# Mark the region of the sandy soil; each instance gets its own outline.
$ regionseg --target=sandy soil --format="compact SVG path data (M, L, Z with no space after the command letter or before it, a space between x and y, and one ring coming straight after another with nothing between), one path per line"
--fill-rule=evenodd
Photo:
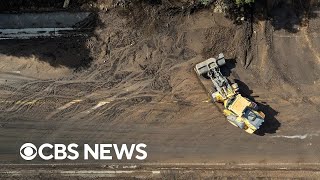
M275 30L269 21L261 21L253 25L252 32L250 24L236 25L221 14L215 14L210 10L203 10L190 14L177 7L147 6L131 9L112 9L106 12L99 12L100 26L96 27L93 36L85 39L47 39L23 41L0 41L0 144L0 163L27 163L19 157L18 150L25 141L40 144L45 142L56 143L138 143L143 142L147 144L148 155L147 163L256 163L260 164L285 163L319 163L319 132L320 86L319 75L320 71L319 38L318 30L320 23L318 18L311 19L308 27L302 27L299 32L294 33L283 30ZM243 94L259 103L266 116L266 122L258 135L249 135L229 124L217 106L207 101L208 97L197 80L193 70L194 64L223 52L228 60L229 78L239 83ZM42 162L38 159L32 162Z

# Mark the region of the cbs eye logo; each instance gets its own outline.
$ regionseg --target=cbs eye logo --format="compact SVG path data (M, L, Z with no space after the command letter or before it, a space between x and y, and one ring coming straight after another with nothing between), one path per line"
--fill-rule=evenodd
M20 149L20 154L23 159L27 160L31 160L35 158L37 154L37 149L35 145L31 143L26 143L22 145Z

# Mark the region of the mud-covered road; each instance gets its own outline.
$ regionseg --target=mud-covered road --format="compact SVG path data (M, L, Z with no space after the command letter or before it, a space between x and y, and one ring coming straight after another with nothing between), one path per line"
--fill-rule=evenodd
M252 33L246 24L236 25L221 14L215 14L208 10L204 10L187 15L177 8L165 9L148 6L127 11L114 9L98 13L99 23L90 36L85 38L65 38L26 40L4 40L0 42L0 159L3 164L29 163L20 158L19 149L24 142L31 142L37 145L45 143L75 143L80 144L117 143L147 143L148 158L141 163L254 163L261 164L284 163L319 163L320 103L320 53L319 18L311 19L308 27L301 27L299 31L294 33L283 30L275 30L269 21L260 21L254 24ZM209 102L206 94L197 80L193 68L195 64L223 52L228 60L229 78L239 83L243 94L259 103L266 116L266 122L258 135L250 135L228 123L218 107ZM106 164L110 161L91 161L77 160L73 163L83 163L90 162ZM32 163L44 163L36 158ZM58 163L53 160L45 163ZM127 162L114 160L117 163Z

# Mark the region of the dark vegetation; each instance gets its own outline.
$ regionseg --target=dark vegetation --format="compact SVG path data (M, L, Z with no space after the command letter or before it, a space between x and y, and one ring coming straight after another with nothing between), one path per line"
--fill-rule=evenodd
M256 0L253 2L243 3L237 4L236 2L229 4L228 13L227 11L226 16L234 20L235 23L240 24L244 21L249 21L254 22L267 20L272 22L271 23L275 29L275 30L284 29L290 32L297 32L299 26L307 26L309 18L314 18L318 15L313 11L320 5L320 0Z
M290 32L297 32L299 26L307 26L309 18L314 18L317 16L315 10L320 4L320 0L114 0L117 2L124 2L129 6L133 6L141 3L146 5L159 6L171 9L175 9L177 12L181 12L185 14L190 14L194 13L203 9L209 9L213 6L219 5L223 5L226 12L225 13L226 17L230 18L237 24L241 24L245 22L255 23L253 22L269 20L276 30L284 29Z

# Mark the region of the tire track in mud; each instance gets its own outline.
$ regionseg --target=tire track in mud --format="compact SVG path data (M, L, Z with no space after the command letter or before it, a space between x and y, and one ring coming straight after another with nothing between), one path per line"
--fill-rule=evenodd
M204 85L200 79L202 77L200 77L195 73L197 72L193 72L194 75L200 85L205 92L207 92L208 97L210 102L212 102L211 93L211 91ZM218 111L223 114L223 107L222 109L221 105L216 104L218 103L213 103L213 104Z
M64 117L63 119L69 118L65 122L60 124L56 130L56 133L48 137L48 140L53 140L59 137L59 136L63 136L64 132L69 131L75 129L82 129L88 125L99 126L99 123L96 122L106 118L108 122L115 120L117 116L118 116L129 108L133 108L133 106L150 101L148 100L143 100L146 98L148 99L149 96L136 96L138 97L122 98L118 98L116 102L112 98L98 101L99 102L90 103L83 101L76 105L80 108L72 107L66 108L66 112L61 112L56 115L55 119L60 119ZM82 120L80 124L79 120Z
M32 107L30 105L34 104L38 101L42 99L41 96L43 96L44 91L50 86L51 86L50 81L37 81L35 82L31 82L24 85L10 94L8 98L5 99L7 100L11 99L10 100L14 99L15 103L11 104L12 106L7 107L7 111L10 111L14 113L19 112L23 109L26 111ZM20 96L23 95L22 97L17 99L13 98L14 97L18 97ZM25 110L24 107L28 107Z
M293 100L294 99L296 99L302 103L304 103L312 105L318 112L320 111L319 109L320 105L313 102L311 99L314 96L312 95L306 95L301 88L302 85L296 82L295 82L291 79L286 78L286 75L282 73L278 66L275 66L275 68L279 71L282 78L286 83L288 87L289 85L289 89L293 89L296 95L294 95L299 97L300 98L296 98L292 97L292 95L288 97L280 97L283 99L288 100L292 100L290 101L292 104ZM316 58L313 60L313 58L309 59L310 60L317 61L316 62L316 65L320 63L320 55L315 48L312 43L308 31L307 33L307 28L309 27L302 27L300 30L300 35L292 35L284 36L278 35L277 37L285 38L289 38L293 37L294 38L298 38L302 39L303 44L311 51L312 56L313 56ZM293 104L297 104L295 103L293 103ZM298 102L297 105L299 104Z
M9 111L13 113L20 112L26 112L32 108L32 105L36 104L36 103L41 101L41 105L43 105L46 98L53 98L55 97L59 99L62 99L62 102L69 98L69 99L73 97L72 96L76 95L75 93L71 93L68 95L64 94L63 96L59 95L61 93L55 93L56 91L60 91L60 86L64 86L66 84L77 85L80 82L69 82L71 83L63 82L52 82L54 81L42 82L44 81L38 82L39 81L35 82L28 83L24 85L10 94L5 100L7 102L13 102L11 103L7 103L6 107L6 111ZM101 83L96 83L92 86L94 86L94 90L100 87ZM86 93L84 92L86 91L82 91L81 88L77 88L76 92ZM89 89L88 88L85 83L81 86L87 89ZM58 103L57 100L56 103ZM18 97L20 98L15 98Z
M56 110L47 115L45 119L47 120L50 119L57 114L73 105L77 103L79 103L84 100L79 99L76 99L74 100L73 100L64 105L60 107Z
M316 58L318 62L317 62L319 65L320 61L320 53L317 52L317 51L312 44L312 42L311 42L307 31L306 28L302 28L301 30L306 44L309 48L313 54Z
M113 116L116 110L113 108L119 106L121 107L123 103L133 98L130 93L124 92L123 89L128 91L137 90L133 88L135 85L139 92L147 87L150 83L150 80L144 81L144 83L136 85L131 83L126 83L131 79L137 75L130 73L123 75L119 75L113 74L117 71L112 71L104 70L99 68L95 73L88 72L83 75L86 79L92 79L97 74L101 73L105 74L108 80L101 85L104 88L110 89L105 93L99 93L96 96L95 93L100 88L97 88L90 93L86 92L82 93L83 95L77 97L80 99L72 100L70 98L70 102L63 105L55 111L50 114L46 117L47 120L50 119L54 120L65 119L67 118L67 124L62 124L58 125L57 131L62 132L70 127L74 126L78 126L83 127L83 122L81 126L81 124L77 124L77 121L82 118L88 118L85 122L89 122L94 119L99 120L105 114L111 114L108 116ZM108 97L110 98L109 94L115 94L112 92L116 92L115 96L119 102L114 102L114 104L105 98L102 97ZM120 68L119 60L112 63L111 68L114 67ZM65 83L57 85L66 88L65 84L73 81L68 81ZM50 139L55 139L58 134L51 136ZM115 83L108 83L115 80ZM85 86L82 82L81 87ZM95 87L97 82L96 80L94 85ZM111 85L111 87L107 86ZM128 89L126 88L131 87Z
M259 30L262 34L260 35L263 37L260 41L262 42L259 42L265 45L259 46L257 42L256 48L257 46L257 56L258 58L261 57L261 63L259 69L262 69L264 72L266 67L268 57L269 45L266 39L267 38L265 33L266 27L266 22L264 21L259 23ZM254 33L254 34L256 38L258 37L257 32ZM259 52L262 52L262 54L259 54ZM258 49L261 48L261 50Z
M39 92L41 93L36 93L32 95L25 96L14 101L13 102L7 109L7 111L10 111L14 113L20 112L25 112L31 109L33 105L37 103L42 100L43 100L43 92Z

